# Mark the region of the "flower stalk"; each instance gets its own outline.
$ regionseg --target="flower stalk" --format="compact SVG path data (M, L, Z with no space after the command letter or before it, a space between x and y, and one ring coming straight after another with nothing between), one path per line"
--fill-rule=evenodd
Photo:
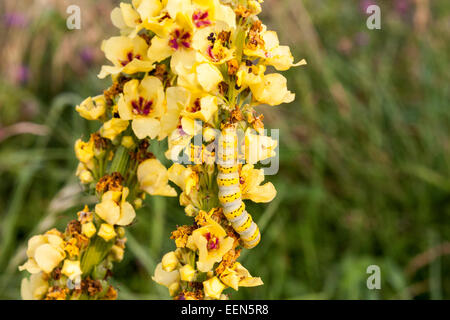
M280 45L276 33L267 29L258 18L263 0L135 0L122 4L112 12L111 19L121 34L104 41L102 49L111 64L102 67L98 78L110 77L113 83L103 94L85 99L76 109L84 119L102 123L100 130L91 134L88 141L76 140L75 154L79 161L76 173L87 192L96 194L98 201L94 207L85 206L69 224L63 233L55 229L29 239L27 254L28 259L19 269L29 271L31 276L22 280L22 297L28 299L116 299L118 294L110 282L115 264L123 260L126 244L125 228L134 222L137 210L143 206L146 195L178 197L185 214L192 218L192 224L179 226L170 234L176 248L163 256L152 278L157 283L166 287L173 299L228 299L230 290L263 285L262 279L252 276L248 270L237 261L242 250L252 249L260 243L262 236L255 217L246 211L246 201L265 203L272 201L277 192L270 182L264 183L264 171L258 163L274 156L277 142L264 134L263 116L258 114L256 106L262 104L273 106L294 101L295 95L287 89L287 80L279 73L266 73L268 65L280 72L307 63L303 60L296 64L288 47ZM148 149L154 140L169 142L165 155L173 163L168 169Z

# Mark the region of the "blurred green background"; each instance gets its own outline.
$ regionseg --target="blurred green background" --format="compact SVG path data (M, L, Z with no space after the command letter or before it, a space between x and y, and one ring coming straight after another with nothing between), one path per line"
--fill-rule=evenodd
M278 31L282 42L291 46L297 59L306 58L309 65L286 72L292 90L298 94L293 104L272 108L261 107L268 128L280 128L281 156L279 174L269 178L278 189L278 197L270 205L255 205L250 208L263 230L263 241L257 249L245 253L242 260L253 275L262 276L265 286L232 292L232 299L449 299L450 295L450 89L450 2L446 0L337 1L333 0L265 0L262 19L272 29ZM0 299L18 299L21 276L16 267L25 260L26 241L29 237L55 226L62 228L85 203L93 203L93 199L83 194L74 174L77 163L73 150L74 140L98 128L79 117L74 108L85 97L101 93L110 83L95 78L104 59L99 47L102 39L117 34L109 19L109 13L117 1L72 0L2 0L0 7ZM149 197L146 208L139 210L136 224L129 229L126 259L113 270L121 299L168 299L167 290L150 281L154 268L164 252L175 248L168 235L173 228L188 221L176 199ZM381 6L382 30L367 30L365 9L371 2ZM81 6L82 29L70 31L66 28L67 8L71 3ZM366 268L370 265L381 266L382 290L368 290Z

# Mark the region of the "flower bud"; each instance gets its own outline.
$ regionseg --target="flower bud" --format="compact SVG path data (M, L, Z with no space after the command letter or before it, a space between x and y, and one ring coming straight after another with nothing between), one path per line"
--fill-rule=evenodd
M196 271L190 264L186 264L186 265L179 269L180 275L180 279L183 281L191 282L192 281L195 279Z
M83 224L82 223L81 229L82 227L82 234L89 238L90 238L96 233L96 229L95 225L91 222Z
M173 271L176 267L178 264L178 260L176 256L175 252L172 251L164 255L162 259L162 267L164 271L169 272Z
M224 290L226 286L216 277L215 277L203 282L203 283L205 295L206 297L214 299L220 299L222 291Z
M98 235L106 241L108 241L107 242L116 237L117 234L116 233L113 226L109 224L105 224L105 223L101 225L99 231L98 230Z

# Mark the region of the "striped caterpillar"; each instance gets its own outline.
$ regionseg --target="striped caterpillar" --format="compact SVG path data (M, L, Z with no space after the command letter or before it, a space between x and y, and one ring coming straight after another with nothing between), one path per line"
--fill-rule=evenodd
M248 249L256 247L261 240L261 236L259 228L253 220L250 214L245 210L245 204L242 200L241 193L239 169L239 165L237 161L237 136L236 131L232 128L225 128L222 132L221 139L219 140L218 165L218 171L217 182L219 189L219 201L223 208L224 215L231 224L233 228L240 236L244 247Z

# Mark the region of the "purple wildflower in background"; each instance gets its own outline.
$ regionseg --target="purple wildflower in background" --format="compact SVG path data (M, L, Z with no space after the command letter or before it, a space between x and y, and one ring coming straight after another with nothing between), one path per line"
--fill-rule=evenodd
M94 54L93 50L89 47L85 47L81 50L80 55L80 56L82 60L85 64L90 65L93 63L94 59Z
M361 0L360 3L360 8L362 12L362 13L366 14L367 12L367 8L371 5L375 5L377 4L376 1L372 0Z
M21 28L26 27L28 23L28 19L27 18L24 14L11 12L12 13L8 13L4 14L3 18L4 24L7 27L16 27Z
M395 8L396 12L400 15L406 15L410 8L411 2L410 4L410 0L395 0Z
M23 85L27 83L30 77L30 70L27 65L22 65L18 67L15 74L16 80L19 84Z

